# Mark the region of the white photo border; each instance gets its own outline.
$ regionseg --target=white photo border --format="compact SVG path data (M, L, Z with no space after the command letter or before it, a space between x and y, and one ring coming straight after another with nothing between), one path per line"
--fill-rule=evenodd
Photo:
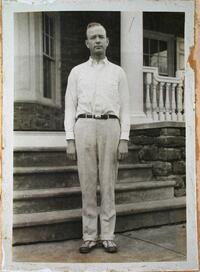
M194 0L176 0L172 1L164 0L155 1L155 0L69 0L49 0L44 1L40 0L27 0L9 1L3 0L3 70L4 72L3 79L3 177L2 182L3 200L3 244L3 271L41 271L46 268L52 271L83 271L100 272L112 270L119 271L161 271L169 270L173 271L198 270L198 247L197 234L196 193L196 186L195 135L195 93L194 72L190 66L188 59L190 54L190 50L194 45ZM120 263L37 263L12 262L12 244L13 206L12 202L13 196L13 116L14 112L13 108L14 100L14 14L17 12L58 11L141 11L146 12L150 11L167 12L185 12L185 88L190 91L185 92L186 128L186 162L187 220L187 261L179 262L164 262Z

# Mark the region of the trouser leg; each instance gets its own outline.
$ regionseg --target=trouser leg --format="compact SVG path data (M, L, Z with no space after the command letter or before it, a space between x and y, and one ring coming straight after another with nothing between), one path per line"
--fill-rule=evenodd
M97 230L97 220L98 216L97 211L97 201L96 197L97 183L97 162L96 139L96 131L95 120L87 119L78 119L75 125L75 138L77 153L78 170L80 183L82 194L82 220L83 236L83 240L96 240L98 235Z
M119 143L120 133L120 127L118 119L110 119L108 120L98 121L97 142L98 153L99 165L99 174L100 186L101 200L100 215L101 237L102 240L114 240L114 234L116 218L115 199L115 185L117 178L118 163L117 156L117 151Z

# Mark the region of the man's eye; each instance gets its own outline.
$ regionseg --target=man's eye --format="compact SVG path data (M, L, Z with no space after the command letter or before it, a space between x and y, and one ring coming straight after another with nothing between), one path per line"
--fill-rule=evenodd
M104 36L91 36L91 38L89 39L93 40L97 38L98 37L100 39L104 39Z

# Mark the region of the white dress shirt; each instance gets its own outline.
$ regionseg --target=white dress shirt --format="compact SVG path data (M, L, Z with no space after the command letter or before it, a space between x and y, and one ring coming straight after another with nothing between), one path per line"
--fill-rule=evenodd
M90 57L88 61L74 67L69 74L67 88L65 98L65 123L64 121L66 136L66 140L74 139L74 126L76 121L76 117L80 114L91 114L95 115L112 114L117 116L120 119L121 133L120 139L128 140L129 138L130 125L129 106L129 93L127 81L125 73L121 67L110 62L106 58L97 63L97 62Z

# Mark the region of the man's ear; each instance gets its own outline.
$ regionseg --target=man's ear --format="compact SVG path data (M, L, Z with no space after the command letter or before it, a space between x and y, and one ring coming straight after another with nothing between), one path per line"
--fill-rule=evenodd
M89 47L88 40L85 40L85 44L88 49Z
M109 44L109 38L107 36L106 40L107 38L107 47Z

